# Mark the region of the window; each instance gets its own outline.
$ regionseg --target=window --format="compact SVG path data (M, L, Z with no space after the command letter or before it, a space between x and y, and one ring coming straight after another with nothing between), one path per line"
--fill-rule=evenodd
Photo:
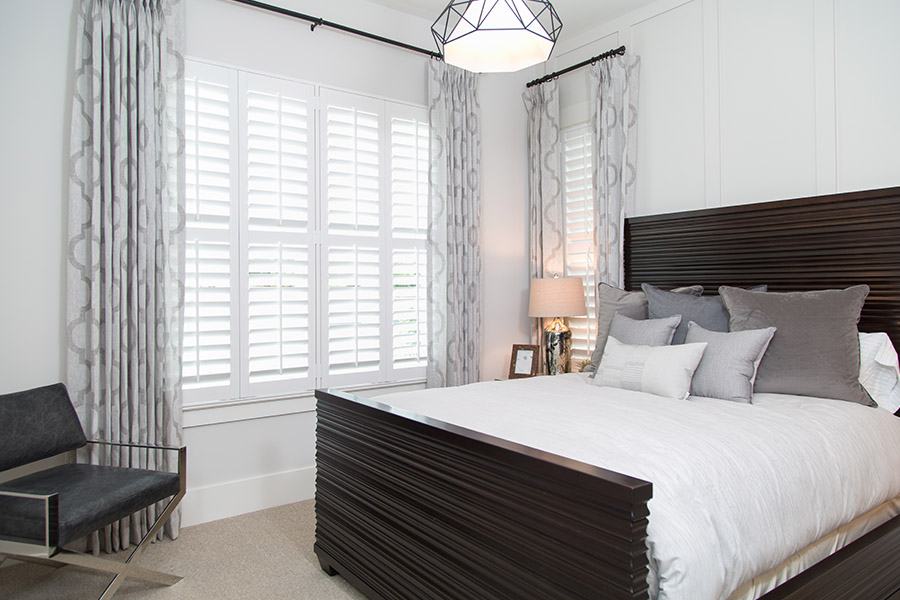
M317 387L381 383L424 377L425 359L425 253L429 138L425 109L308 84L186 60L187 243L183 377L186 403L293 394Z
M564 185L563 189L565 217L564 227L565 245L565 267L567 276L580 277L584 280L588 315L584 317L569 317L568 322L572 335L571 358L574 370L581 361L589 360L596 340L596 296L594 230L594 212L591 177L592 166L590 125L586 124L563 129L563 153L562 157Z

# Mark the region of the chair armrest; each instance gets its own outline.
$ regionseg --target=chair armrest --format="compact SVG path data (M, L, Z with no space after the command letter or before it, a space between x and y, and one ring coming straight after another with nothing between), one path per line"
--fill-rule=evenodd
M186 492L186 446L176 447L170 446L139 444L116 442L112 442L100 440L87 440L87 443L121 447L132 447L148 449L155 449L171 451L178 451L178 472L180 483L180 493L183 494Z
M58 493L40 494L7 490L0 490L0 496L5 497L20 498L29 500L44 501L44 534L43 546L9 539L0 539L0 553L18 554L28 556L41 556L49 558L56 553L58 544L59 526ZM36 551L40 548L41 552Z
M184 449L184 446L180 447L157 445L140 444L119 442L115 442L100 440L87 440L87 443L115 446L124 447L133 447L149 449L153 449L177 451Z

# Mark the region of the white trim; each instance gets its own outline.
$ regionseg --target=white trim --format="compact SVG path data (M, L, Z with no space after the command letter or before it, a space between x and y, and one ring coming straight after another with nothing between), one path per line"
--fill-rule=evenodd
M305 500L312 498L315 492L315 466L298 469L198 488L190 488L182 503L182 527L190 526Z
M236 422L315 411L314 391L305 391L295 395L248 398L209 402L184 407L183 427L187 429ZM402 381L350 386L345 386L338 389L371 397L389 393L424 389L425 378L416 378Z

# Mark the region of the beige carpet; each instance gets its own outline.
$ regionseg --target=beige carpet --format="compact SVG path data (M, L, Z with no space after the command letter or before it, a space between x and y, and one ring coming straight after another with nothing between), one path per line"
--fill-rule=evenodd
M313 500L298 503L186 528L176 541L166 540L152 544L137 563L141 566L183 576L184 580L170 587L159 587L128 579L114 596L116 600L288 599L333 600L359 600L364 598L339 576L329 577L322 572L313 551L314 521ZM0 598L7 600L88 600L98 598L110 580L106 575L73 566L57 568L21 563L0 568ZM123 552L114 556L124 561L128 554Z

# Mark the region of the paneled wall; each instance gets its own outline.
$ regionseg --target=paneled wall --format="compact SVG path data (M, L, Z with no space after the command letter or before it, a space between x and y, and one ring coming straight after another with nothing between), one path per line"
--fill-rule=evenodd
M900 185L900 56L900 37L895 34L900 19L900 2L893 0L662 0L619 19L560 43L549 72L623 43L642 58L637 197L628 214L641 215ZM565 121L573 123L586 119L587 76L583 71L565 76L561 87Z

